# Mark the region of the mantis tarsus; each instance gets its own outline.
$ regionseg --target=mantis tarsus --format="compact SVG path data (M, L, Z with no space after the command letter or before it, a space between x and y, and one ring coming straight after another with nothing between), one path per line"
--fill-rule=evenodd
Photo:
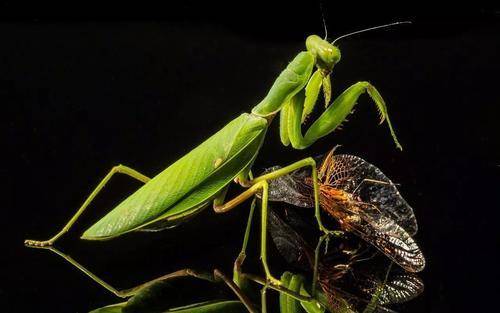
M260 255L267 282L279 286L279 280L272 275L267 262L267 237L268 181L304 167L310 167L313 174L316 219L322 232L329 233L321 221L318 197L318 188L315 160L309 157L270 173L251 179L251 168L263 143L268 127L275 116L280 113L280 135L282 143L286 146L290 144L296 149L304 149L336 129L352 111L360 95L366 92L374 102L381 115L381 121L386 121L396 146L401 149L390 121L384 100L375 87L367 81L355 83L341 94L329 105L331 94L330 74L341 57L339 48L316 35L310 35L306 41L306 51L300 52L277 78L265 98L248 113L240 115L197 147L151 179L132 168L122 165L113 167L64 227L47 241L26 240L25 244L30 247L50 247L59 238L68 231L98 194L116 173L122 173L142 182L143 186L129 196L100 220L84 232L81 238L88 240L103 240L113 238L132 231L145 230L158 230L174 226L199 212L212 203L215 212L222 213L232 209L258 192L262 192L261 246ZM326 109L303 135L301 125L312 111L322 89L325 95ZM224 200L227 189L233 180L248 189L230 201Z

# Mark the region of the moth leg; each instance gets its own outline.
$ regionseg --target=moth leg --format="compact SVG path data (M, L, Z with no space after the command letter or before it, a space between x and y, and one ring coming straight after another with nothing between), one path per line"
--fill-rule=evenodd
M371 179L365 178L358 184L352 193L353 194L355 194L361 186L365 183L370 182L375 184L388 185L395 185L387 182Z

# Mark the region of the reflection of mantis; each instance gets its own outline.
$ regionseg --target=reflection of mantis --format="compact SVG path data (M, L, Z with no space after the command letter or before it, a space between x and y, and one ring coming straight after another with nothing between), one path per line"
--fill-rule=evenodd
M212 283L222 283L235 294L238 300L214 300L202 302L176 308L171 308L167 311L160 312L191 312L189 313L241 312L258 313L259 311L247 295L241 290L239 286L218 269L214 269L212 273L186 268L167 274L132 288L122 290L118 290L104 281L79 263L70 256L60 251L53 246L36 247L36 248L48 250L58 255L117 296L128 300L123 302L107 306L89 313L153 312L158 312L158 306L168 308L168 300L163 297L170 294L163 291L171 287L168 282L188 278L200 280ZM288 284L282 280L280 285L271 285L264 279L258 276L249 274L239 273L238 279L250 281L264 286L264 290L263 295L265 295L265 289L270 288L292 299L306 303L315 309L311 313L315 313L321 307L318 301L307 295L288 289ZM267 312L265 299L263 299L263 305L262 312ZM252 205L251 215L253 217L254 205ZM245 237L247 240L249 234L247 230ZM288 311L281 311L281 313L292 313Z
M379 110L382 120L386 120L397 147L401 148L391 125L384 100L374 86L367 82L358 82L347 89L329 105L331 94L330 74L335 64L340 61L340 50L332 44L313 34L306 39L306 50L298 54L276 80L265 98L248 113L242 114L204 142L153 178L148 177L131 168L121 165L112 168L66 225L50 239L45 241L26 240L25 245L35 247L49 247L59 238L66 233L115 173L125 174L144 183L142 187L127 198L95 224L84 232L81 239L102 240L113 238L132 231L150 231L172 227L198 213L212 202L216 213L226 212L257 193L262 191L261 258L267 282L276 286L281 283L271 275L267 262L266 243L268 181L303 167L312 168L315 199L316 218L320 228L325 233L329 232L323 225L320 218L316 164L312 158L306 158L274 172L253 178L250 170L263 143L266 132L275 115L280 113L280 136L284 145L291 145L297 149L307 148L320 138L334 131L350 114L360 95L367 92ZM326 109L303 135L301 125L312 111L317 101L321 88L324 93ZM248 189L230 201L224 202L225 195L229 186L233 180Z
M121 298L129 298L126 302L111 305L92 312L125 312L136 312L140 307L140 311L149 312L148 307L154 305L155 301L160 303L166 301L161 299L161 290L169 286L165 284L173 280L178 280L182 278L192 278L214 283L222 282L236 295L239 301L211 301L195 304L180 308L172 309L176 312L197 312L201 313L206 312L244 312L256 313L258 312L247 296L243 293L237 285L216 268L212 273L202 272L187 268L170 273L132 288L124 290L117 290L102 280L71 257L52 246L38 247L49 250L60 256L90 277L101 284Z

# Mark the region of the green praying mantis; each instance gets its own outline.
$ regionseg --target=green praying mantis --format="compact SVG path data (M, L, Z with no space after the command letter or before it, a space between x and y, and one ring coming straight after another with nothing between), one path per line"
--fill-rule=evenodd
M373 101L380 113L381 123L385 120L397 148L402 149L391 124L385 102L376 88L367 81L356 82L332 101L330 76L334 67L342 58L338 47L315 34L306 38L306 51L299 52L277 78L266 96L252 110L237 117L205 141L157 175L151 178L127 166L119 165L113 167L86 199L78 210L62 229L46 241L26 240L25 245L29 247L50 247L69 230L114 175L118 173L128 175L144 184L83 233L81 238L87 240L107 240L133 231L160 230L173 227L195 215L211 204L216 213L227 212L258 193L261 194L261 231L260 256L265 275L265 283L275 286L281 286L280 280L274 277L268 265L267 252L268 181L305 167L311 167L315 204L315 216L320 230L326 234L334 233L325 227L321 219L318 195L318 181L315 161L310 156L273 172L256 177L252 175L251 168L263 144L268 129L275 116L279 114L280 139L284 146L290 145L296 149L304 149L335 130L351 112L362 94L367 93ZM325 110L302 135L302 125L310 114L318 101L321 90L324 94ZM233 181L247 189L239 195L229 201L225 200L226 192ZM97 281L118 295L122 294Z

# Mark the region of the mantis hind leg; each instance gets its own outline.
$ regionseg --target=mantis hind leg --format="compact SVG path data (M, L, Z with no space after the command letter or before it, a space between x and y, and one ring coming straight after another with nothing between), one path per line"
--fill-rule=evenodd
M315 296L316 286L318 276L319 248L324 240L328 240L330 236L338 236L343 233L340 231L329 230L323 223L321 217L321 212L319 202L319 189L318 174L315 160L312 158L307 158L275 171L264 175L263 175L254 179L253 182L258 182L263 180L274 179L294 171L300 168L309 166L311 167L313 188L314 191L315 215L320 231L324 233L320 240L315 255L314 267L313 271L312 292L313 297ZM265 209L266 211L266 222L262 221L263 228L267 223L267 193L263 192L262 198L263 208L263 217L264 215L264 203L266 203ZM263 258L263 263L265 259Z
M288 174L298 169L305 167L311 167L314 190L315 208L315 216L321 231L325 233L333 233L322 224L319 203L319 187L317 175L316 163L313 158L306 158L287 166L255 178L250 181L251 187L249 188L238 196L221 205L214 205L215 212L220 213L227 212L260 191L262 192L262 207L261 230L261 260L265 271L266 277L271 283L279 285L279 280L272 276L267 261L267 223L268 201L268 181Z
M246 257L246 252L250 234L253 217L257 200L255 196L252 201L248 218L244 237L241 251L238 256L234 263L233 276L233 281L241 290L246 291L248 282L251 280L241 269L244 261ZM303 296L288 289L283 286L271 286L267 280L263 284L261 291L261 312L263 313L267 312L267 296L266 298L267 289L270 288L275 290L281 293L289 295L297 300L303 300L301 301L311 302L315 300L310 297L308 298Z
M87 198L71 219L67 223L61 230L48 240L43 241L29 240L25 240L25 245L29 247L40 247L51 246L59 238L64 234L69 231L71 227L99 193L105 186L113 176L114 174L119 173L127 175L144 183L147 183L150 179L150 178L135 170L129 167L119 164L121 165L114 166L102 180Z
M277 170L255 178L250 181L251 187L238 196L229 201L224 204L218 205L213 204L215 212L222 213L229 211L261 190L262 190L262 208L261 231L261 259L266 275L266 281L277 286L281 285L280 281L272 276L267 261L267 222L268 200L268 185L267 181L286 175L298 169L306 167L311 167L313 187L314 191L315 215L319 228L325 235L323 240L328 240L328 236L339 236L343 232L329 230L324 225L321 218L321 213L319 203L319 187L317 169L315 160L309 157ZM313 281L313 291L315 291L315 287L317 280L317 270L319 253L315 253L315 261Z
M262 210L261 225L261 260L263 265L267 280L276 285L280 284L279 280L275 278L272 275L269 269L267 261L267 227L268 197L268 184L267 180L261 180L255 183L249 188L238 196L221 205L214 205L214 211L217 213L225 213L256 194L260 191L262 191L262 202L261 206Z
M242 272L241 269L244 261L246 257L246 252L250 235L251 230L251 226L255 210L256 202L257 200L255 196L252 201L248 218L244 236L242 247L240 252L238 256L234 262L233 273L233 280L240 288L244 289L246 281L242 276Z

